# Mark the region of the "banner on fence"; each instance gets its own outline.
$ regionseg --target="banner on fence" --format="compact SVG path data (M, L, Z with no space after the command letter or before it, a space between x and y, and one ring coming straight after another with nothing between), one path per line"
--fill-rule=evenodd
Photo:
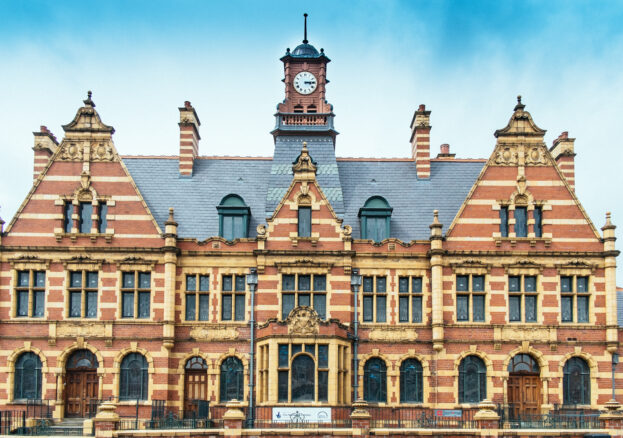
M331 422L331 408L329 407L324 408L306 407L272 407L272 418L273 422L296 423L327 423Z
M454 418L461 418L462 416L462 410L445 410L437 409L439 410L435 410L435 416L438 417L444 417L449 418L447 417Z

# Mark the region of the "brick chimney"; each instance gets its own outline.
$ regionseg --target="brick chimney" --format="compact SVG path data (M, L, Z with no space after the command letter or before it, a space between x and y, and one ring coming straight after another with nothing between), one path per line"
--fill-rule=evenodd
M440 147L440 152L437 156L436 158L441 158L452 159L454 158L456 154L450 153L450 145L448 144L441 144Z
M179 108L180 114L180 123L179 121L180 132L179 172L181 177L192 177L194 160L198 155L198 147L200 138L199 131L200 122L196 112L189 101L185 101L184 106Z
M414 114L411 124L412 133L410 141L412 146L412 158L415 162L417 175L418 178L430 178L430 132L431 128L430 123L430 111L427 111L424 104L420 104L418 109Z
M567 131L560 133L558 138L554 140L550 151L572 190L575 190L575 173L574 158L576 154L574 152L574 144L575 138L569 138Z
M33 145L34 156L33 179L37 179L41 172L47 165L51 157L57 149L59 144L56 138L46 126L40 126L40 132L33 132L34 138L34 147Z

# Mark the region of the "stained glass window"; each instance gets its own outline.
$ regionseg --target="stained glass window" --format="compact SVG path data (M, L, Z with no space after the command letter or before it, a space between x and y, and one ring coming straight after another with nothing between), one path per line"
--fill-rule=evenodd
M98 292L99 285L98 282L98 272L80 271L71 271L69 274L70 281L68 290L69 296L69 317L97 318Z
M278 344L278 400L282 402L327 401L328 397L329 347L325 344Z
M456 307L457 321L465 321L484 322L486 318L485 315L485 277L482 275L457 275L456 278Z
M227 357L222 363L220 369L220 402L226 402L235 399L242 401L244 396L243 391L243 384L244 376L242 363L237 357Z
M380 402L386 402L387 396L386 366L383 360L379 358L371 358L364 364L364 399L369 402L379 403Z
M310 356L303 354L293 358L291 366L291 402L315 401L315 366L314 361Z
M459 365L459 403L478 403L486 398L486 368L484 362L479 357L471 355L464 358Z
M146 400L148 392L148 366L147 361L144 356L139 353L130 353L123 358L120 369L120 383L119 400Z
M246 318L245 310L246 294L246 279L245 275L223 275L222 278L222 297L221 295L222 305L221 316L222 320L227 320L244 321Z
M150 303L151 273L135 271L133 272L122 272L122 317L127 318L150 318Z
M45 278L46 274L45 271L38 271L30 270L28 271L19 271L17 275L16 298L16 316L21 317L44 317L45 295Z
M574 405L583 404L590 405L590 371L586 361L579 357L571 357L565 364L563 370L563 403Z
M416 359L408 359L403 361L400 368L400 391L401 403L421 403L423 400L423 375L421 363Z
M210 286L209 281L210 277L208 275L194 274L186 275L186 289L185 298L186 302L185 309L185 319L188 321L192 321L196 320L205 321L209 320L209 292Z
M41 399L41 392L42 378L41 369L42 365L38 356L31 352L20 354L15 364L14 389L14 400L33 399Z

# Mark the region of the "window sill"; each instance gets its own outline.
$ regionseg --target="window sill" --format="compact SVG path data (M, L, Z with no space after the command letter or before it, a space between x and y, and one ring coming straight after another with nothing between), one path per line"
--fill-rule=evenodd
M117 406L136 406L137 402L136 398L133 400L120 400L117 402ZM139 400L138 403L141 406L151 406L151 400Z
M99 238L104 238L107 243L111 243L113 237L113 233L63 233L65 232L59 233L58 232L54 234L57 241L59 244L63 238L69 237L74 243L77 239L77 237L89 237L94 243Z

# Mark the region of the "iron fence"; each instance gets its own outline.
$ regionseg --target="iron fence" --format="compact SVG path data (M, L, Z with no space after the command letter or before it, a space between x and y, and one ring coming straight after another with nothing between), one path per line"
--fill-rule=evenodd
M33 399L26 401L26 417L29 418L46 418L44 419L52 418L54 408L51 400L43 400Z
M168 407L165 400L152 400L151 413L150 418L141 418L137 415L132 419L126 417L120 420L117 427L118 430L159 429L204 429L214 427L210 418L210 410L209 401L201 400L195 400L192 402L194 409L183 412L179 409L174 407Z
M368 407L371 417L371 428L448 428L471 429L479 427L474 419L474 414L477 410L468 409L462 410L448 410L412 407L373 407Z
M571 406L560 406L556 405L553 410L545 414L531 413L522 412L517 405L511 404L506 405L499 405L497 411L500 416L500 429L600 429L604 427L603 421L599 418L601 411Z

